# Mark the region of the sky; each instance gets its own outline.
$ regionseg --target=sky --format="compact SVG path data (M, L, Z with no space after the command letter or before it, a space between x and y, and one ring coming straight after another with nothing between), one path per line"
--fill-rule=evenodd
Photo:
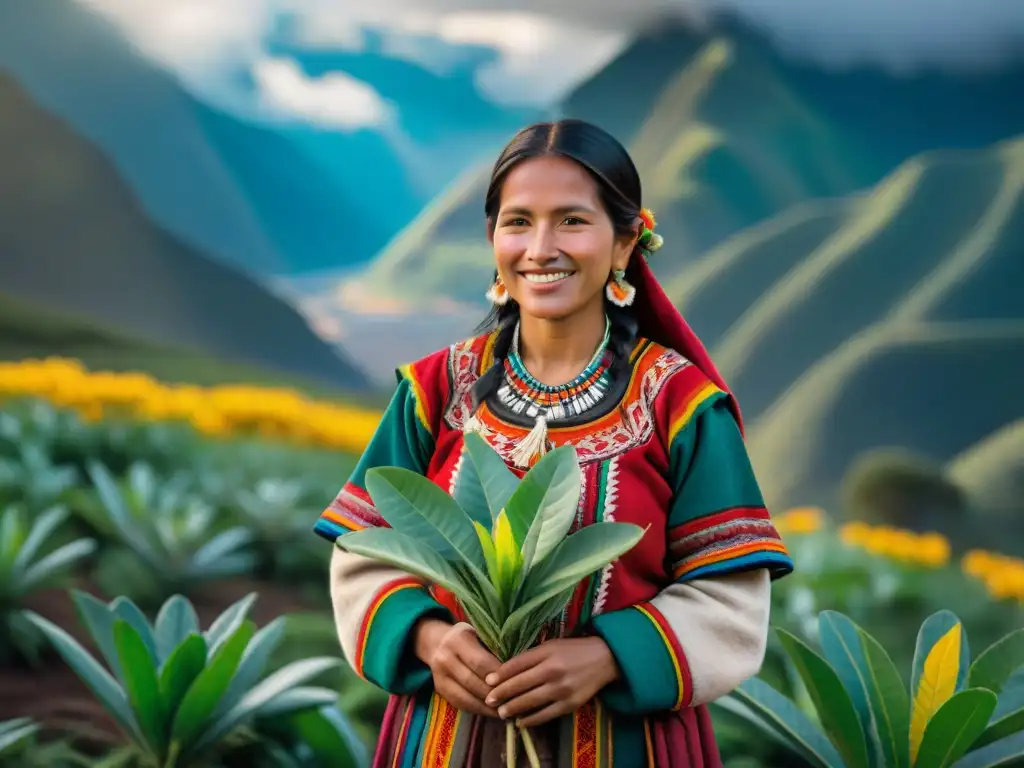
M264 118L301 120L344 131L386 125L397 105L387 104L371 86L340 71L311 79L292 60L269 53L269 43L287 17L290 41L309 48L360 49L364 27L384 31L392 53L437 68L451 63L438 55L437 40L456 46L487 46L500 54L478 71L478 88L496 103L547 107L615 56L638 29L667 11L687 14L696 23L718 9L727 9L762 27L786 51L833 66L870 62L901 73L924 67L958 68L991 65L1014 51L1024 51L1024 0L670 0L562 0L550 5L544 0L76 0L113 21L142 53L173 73L198 95L235 111L249 111ZM247 72L256 86L255 96L238 88L238 72Z

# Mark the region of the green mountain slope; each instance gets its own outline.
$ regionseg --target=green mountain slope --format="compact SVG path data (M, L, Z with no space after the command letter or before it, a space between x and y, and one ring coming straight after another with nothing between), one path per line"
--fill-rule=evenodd
M689 32L675 33L676 47L659 52L662 65L656 73L632 72L645 87L619 91L605 102L579 94L568 99L562 114L587 119L609 127L627 144L645 181L645 201L659 214L660 230L671 244L655 266L661 276L675 274L689 258L745 227L805 200L850 193L872 180L857 151L787 88L771 61L756 48L740 46L727 37L705 37ZM383 251L359 281L367 291L388 298L398 297L416 306L440 297L481 305L494 263L484 235L482 203L489 168L473 169L442 195ZM632 54L644 46L639 42L594 79L604 82L613 73L639 66ZM605 119L612 106L619 116L614 120ZM579 91L589 93L592 87L586 82Z
M105 155L35 103L8 78L0 77L0 208L0 293L39 307L64 311L158 344L190 349L223 362L246 364L317 381L339 389L360 390L368 386L363 374L312 331L299 313L252 278L199 253L151 222Z
M987 150L933 153L910 160L867 195L787 214L714 249L669 286L699 331L705 332L719 366L742 397L746 411L754 418L771 405L800 374L857 333L877 322L1024 318L1019 302L1012 308L1013 287L1024 285L1024 270L1017 251L1024 219L1024 140L1014 140ZM990 300L993 293L1008 296L997 310Z
M853 197L802 204L730 238L683 269L665 287L710 348L719 367L740 399L749 427L751 453L773 504L834 503L839 480L858 455L876 447L900 445L945 463L1024 414L1019 383L1024 377L1024 263L1019 254L1024 235L1024 141L1022 137L986 149L927 153L910 160L875 187Z
M854 458L865 451L882 446L900 446L943 462L1021 416L1020 381L1024 380L1024 320L1015 322L983 322L881 325L854 337L809 367L747 432L751 453L766 496L773 505L832 502L837 485Z

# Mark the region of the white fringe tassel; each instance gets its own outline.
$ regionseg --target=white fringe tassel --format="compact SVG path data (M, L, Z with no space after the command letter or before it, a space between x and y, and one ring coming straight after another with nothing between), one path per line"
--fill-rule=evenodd
M508 456L518 467L529 467L535 457L543 456L546 451L547 443L547 421L545 416L542 414L537 417L536 423L532 430L523 438Z
M475 413L465 422L463 429L463 433L472 433L485 434L485 426Z

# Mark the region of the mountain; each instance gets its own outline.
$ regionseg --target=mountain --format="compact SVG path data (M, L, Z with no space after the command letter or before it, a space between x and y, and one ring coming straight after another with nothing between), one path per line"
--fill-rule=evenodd
M893 76L873 69L825 70L783 57L762 35L730 16L706 30L667 21L641 36L608 65L569 94L559 114L591 120L607 128L629 147L644 180L645 202L658 213L660 230L669 244L653 264L661 277L670 280L691 260L733 234L801 203L847 196L872 185L909 157L932 149L985 147L1024 129L1024 103L1014 97L1024 81L1024 62L994 74ZM358 281L365 294L403 301L420 309L440 297L481 306L493 266L482 231L482 199L488 167L472 170L450 186L383 250Z
M898 445L945 462L1024 414L1018 393L1024 372L1024 268L1018 246L1024 236L1024 137L985 149L929 153L910 160L873 189L847 200L800 206L733 238L689 266L668 289L706 344L745 409L751 452L768 495L776 504L829 503L842 475L860 453L878 446Z
M151 222L109 158L36 103L9 78L0 75L0 168L0 291L23 302L74 314L158 343L194 349L228 363L244 363L354 391L368 388L363 374L312 332L298 312L240 271L213 260Z
M260 276L289 274L364 263L469 161L493 150L531 111L493 106L477 90L472 69L436 74L424 66L394 57L383 42L353 54L274 44L267 54L292 59L309 78L342 71L364 80L400 107L395 127L344 131L296 120L260 122L233 103L231 109L198 97L172 76L142 57L109 23L72 0L34 0L30 3L0 3L0 64L41 102L110 155L152 219L186 242L219 259ZM261 98L250 72L238 72L232 97L254 108ZM485 66L488 59L478 56L471 64Z
M276 248L229 166L218 156L194 110L195 102L174 78L142 59L106 22L71 0L33 0L33 3L0 3L0 71L5 71L41 105L67 122L74 130L108 155L151 219L199 249L256 273L284 271L287 259Z

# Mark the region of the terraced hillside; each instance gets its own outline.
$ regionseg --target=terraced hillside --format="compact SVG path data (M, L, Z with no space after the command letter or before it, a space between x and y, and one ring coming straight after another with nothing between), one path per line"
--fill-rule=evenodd
M750 445L768 494L777 504L796 503L831 495L855 456L878 446L899 445L946 462L1024 415L1020 384L1024 376L1024 261L1019 257L1024 231L1024 137L985 150L931 153L911 160L870 191L852 198L800 206L730 239L681 271L667 287L704 340L743 404L750 427Z

